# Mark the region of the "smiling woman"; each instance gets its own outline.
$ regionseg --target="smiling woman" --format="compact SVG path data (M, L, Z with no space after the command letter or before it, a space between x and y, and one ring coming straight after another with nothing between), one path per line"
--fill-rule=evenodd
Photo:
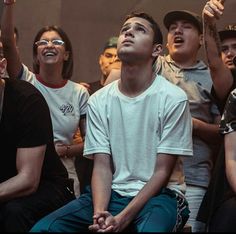
M49 107L52 120L53 128L54 143L57 153L67 170L70 178L74 180L74 190L77 197L80 195L80 186L75 167L75 160L76 156L81 156L83 149L83 140L76 144L73 143L73 135L79 130L83 139L85 132L85 125L87 102L89 95L86 89L81 85L70 80L73 72L73 54L71 42L63 29L55 25L42 27L38 32L35 37L33 45L33 73L21 62L19 54L16 47L13 33L13 14L15 4L4 6L1 24L2 32L2 37L4 48L4 53L9 63L7 68L10 77L16 77L27 81L34 85L43 95L46 100Z

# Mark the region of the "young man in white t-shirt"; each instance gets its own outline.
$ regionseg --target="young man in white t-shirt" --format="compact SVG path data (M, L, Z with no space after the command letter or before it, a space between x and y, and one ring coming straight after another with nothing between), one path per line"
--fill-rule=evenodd
M118 56L122 62L121 79L112 83L97 91L89 100L87 118L87 130L85 142L84 156L94 158L94 164L91 189L89 189L77 199L38 222L31 231L72 232L92 231L97 232L118 232L128 230L139 232L168 232L177 230L185 224L189 214L188 206L184 197L185 187L182 165L179 156L192 156L192 130L189 106L186 94L178 87L172 84L161 76L154 75L153 64L162 49L162 35L156 22L147 13L133 13L126 18L119 35L118 44Z

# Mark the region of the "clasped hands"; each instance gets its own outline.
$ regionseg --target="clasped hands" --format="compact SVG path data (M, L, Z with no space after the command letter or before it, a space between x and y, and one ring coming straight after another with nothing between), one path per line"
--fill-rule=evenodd
M93 224L89 226L89 230L93 232L120 232L124 228L120 221L118 220L117 216L113 216L112 214L107 211L97 212L93 217Z

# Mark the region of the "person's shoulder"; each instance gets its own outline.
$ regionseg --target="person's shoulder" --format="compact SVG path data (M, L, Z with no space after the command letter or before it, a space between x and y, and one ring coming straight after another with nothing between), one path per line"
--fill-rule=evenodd
M7 84L13 91L14 92L20 93L25 96L29 96L33 94L35 94L41 96L43 96L42 95L38 89L35 86L28 82L23 80L7 78L5 80Z
M182 99L186 100L188 99L186 94L184 90L176 85L167 80L164 76L160 75L157 75L156 78L158 82L159 88L159 90L161 90L164 96L165 95L171 97L173 97L173 99Z
M100 100L104 100L104 98L106 98L111 95L115 95L114 94L116 91L117 83L118 85L118 80L117 80L113 82L108 84L105 86L104 86L92 94L90 97L91 100L96 99Z
M183 90L176 85L172 83L168 80L162 75L157 74L156 77L157 80L159 84L159 86L166 89L166 91L177 90L177 92L178 92Z
M87 87L85 87L81 84L77 82L70 80L69 81L68 79L67 84L75 89L80 92L87 93L88 93L88 90L85 88Z
M48 106L46 101L44 97L41 93L35 86L28 82L23 80L13 79L7 78L6 81L6 90L8 98L14 103L18 109L24 109L26 106L35 110L39 110L48 109Z

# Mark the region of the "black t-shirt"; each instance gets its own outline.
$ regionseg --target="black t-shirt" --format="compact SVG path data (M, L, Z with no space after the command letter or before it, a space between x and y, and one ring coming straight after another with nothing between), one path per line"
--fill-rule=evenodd
M216 160L214 168L210 182L207 190L202 201L197 217L197 220L207 223L209 223L213 215L219 206L226 200L236 195L232 190L228 182L225 171L225 153L224 144L222 144L218 154ZM236 117L236 111L235 104L236 106L236 101L234 97L230 92L236 88L236 69L231 70L234 80L233 84L229 92L229 94L224 100L220 101L217 96L212 86L212 94L222 115L224 113L223 117L221 120L220 128L220 132L223 134L236 129L236 123L235 125Z
M104 85L102 85L100 80L97 81L89 83L90 87L89 94L91 95L97 91L98 90L104 87L102 86Z
M42 179L57 180L63 179L64 182L68 175L66 169L60 160L54 148L52 126L48 105L40 92L32 85L25 81L6 78L5 81L5 86L2 117L0 121L0 147L1 151L0 176L0 183L16 175L17 174L16 165L16 154L17 148L28 148L46 144L47 146L41 177Z

